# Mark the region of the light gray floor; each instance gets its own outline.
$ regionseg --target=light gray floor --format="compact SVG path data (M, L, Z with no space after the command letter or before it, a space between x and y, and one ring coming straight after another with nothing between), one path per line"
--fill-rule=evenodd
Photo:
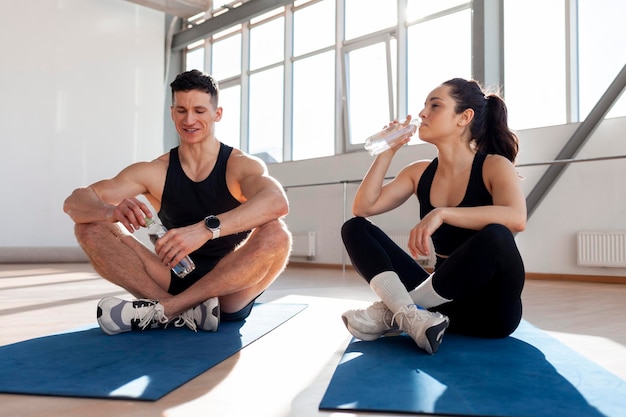
M340 319L340 313L347 309L368 306L375 298L366 284L351 270L290 267L259 300L265 302L292 302L309 304L307 309L294 318L235 355L156 402L81 399L0 394L0 417L95 417L102 416L155 417L245 416L292 417L325 416L340 417L375 416L369 412L361 414L320 412L318 406L339 359L350 339ZM0 346L95 322L95 309L98 299L108 295L125 296L122 290L99 277L88 264L36 264L22 265L0 264ZM626 285L541 281L527 281L523 296L525 305L524 318L622 378L626 380ZM478 321L489 317L476 317Z

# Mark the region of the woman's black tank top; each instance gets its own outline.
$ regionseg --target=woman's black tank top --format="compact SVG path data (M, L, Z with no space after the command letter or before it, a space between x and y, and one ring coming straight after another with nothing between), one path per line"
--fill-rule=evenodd
M198 182L193 181L187 177L182 168L177 147L170 150L170 158L160 208L158 215L164 225L167 229L187 226L201 221L208 215L217 215L233 209L242 204L231 195L226 183L226 167L233 148L220 142L220 148L215 166L207 178ZM231 251L248 236L249 231L226 236L217 239L208 241L200 248L190 255L197 264L203 259L212 260L221 258Z
M481 152L477 152L474 158L467 188L464 196L461 202L457 207L472 207L490 205L494 203L491 195L485 186L482 173L483 165L487 154ZM444 223L433 233L432 238L435 251L438 255L448 256L464 242L470 237L474 235L477 231L453 226ZM430 197L432 184L438 164L438 160L436 157L425 170L422 175L419 181L417 191L417 195L420 206L420 218L422 218L435 208L431 203Z

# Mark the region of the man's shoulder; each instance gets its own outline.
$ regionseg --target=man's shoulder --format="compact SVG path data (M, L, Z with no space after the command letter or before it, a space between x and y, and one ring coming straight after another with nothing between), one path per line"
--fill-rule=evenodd
M227 164L227 180L241 181L245 178L258 177L263 177L268 175L268 170L267 166L263 160L255 156L235 148L233 148Z
M147 163L150 164L154 167L162 168L163 166L167 167L170 163L170 154L171 153L167 152L157 158L156 158L151 161Z
M256 156L252 155L241 150L233 147L230 157L229 162L232 161L237 165L252 166L262 167L265 168L266 166L265 162L260 158Z
M135 177L138 179L143 178L158 177L163 176L166 174L169 163L169 153L158 157L150 161L140 161L132 164L124 170L125 175Z

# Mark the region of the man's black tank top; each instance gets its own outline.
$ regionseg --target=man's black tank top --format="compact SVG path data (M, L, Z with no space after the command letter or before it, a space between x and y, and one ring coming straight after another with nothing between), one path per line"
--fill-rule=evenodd
M169 163L160 208L158 215L164 226L169 229L186 226L200 222L208 215L217 215L238 207L241 203L233 197L228 189L226 181L226 171L227 163L233 148L220 142L220 148L215 166L206 179L196 182L189 179L183 170L179 158L178 147L171 149ZM213 262L229 253L242 241L248 236L249 231L234 234L207 241L202 247L190 254L196 264L205 260Z
M467 188L464 196L461 202L457 207L472 207L489 205L493 205L493 200L491 195L485 186L482 172L485 159L487 154L481 152L477 152L474 158ZM477 231L453 226L444 223L433 233L432 238L435 251L438 255L448 256L463 243L469 238L474 235ZM435 208L431 203L430 196L432 183L438 164L438 158L435 158L425 170L422 175L419 181L417 191L417 195L420 206L420 218L422 218Z

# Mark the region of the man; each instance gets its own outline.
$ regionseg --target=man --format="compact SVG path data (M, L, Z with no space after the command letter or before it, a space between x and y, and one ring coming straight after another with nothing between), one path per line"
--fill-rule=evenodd
M288 213L288 201L280 184L268 174L267 168L262 161L219 142L214 133L215 123L221 120L223 110L218 104L219 90L212 77L197 70L181 73L171 84L172 96L171 116L180 138L180 145L153 161L133 163L114 177L74 190L64 203L64 211L74 220L76 237L97 272L106 279L124 288L138 300L130 301L109 297L98 303L98 323L106 334L174 325L216 332L220 321L243 321L250 313L255 300L285 268L291 247L291 236L281 218ZM150 207L138 199L141 194L146 198L169 231L155 242L154 252L134 237L133 232L146 225L145 217L152 218ZM196 269L184 278L177 277L170 269L188 255L195 261Z

